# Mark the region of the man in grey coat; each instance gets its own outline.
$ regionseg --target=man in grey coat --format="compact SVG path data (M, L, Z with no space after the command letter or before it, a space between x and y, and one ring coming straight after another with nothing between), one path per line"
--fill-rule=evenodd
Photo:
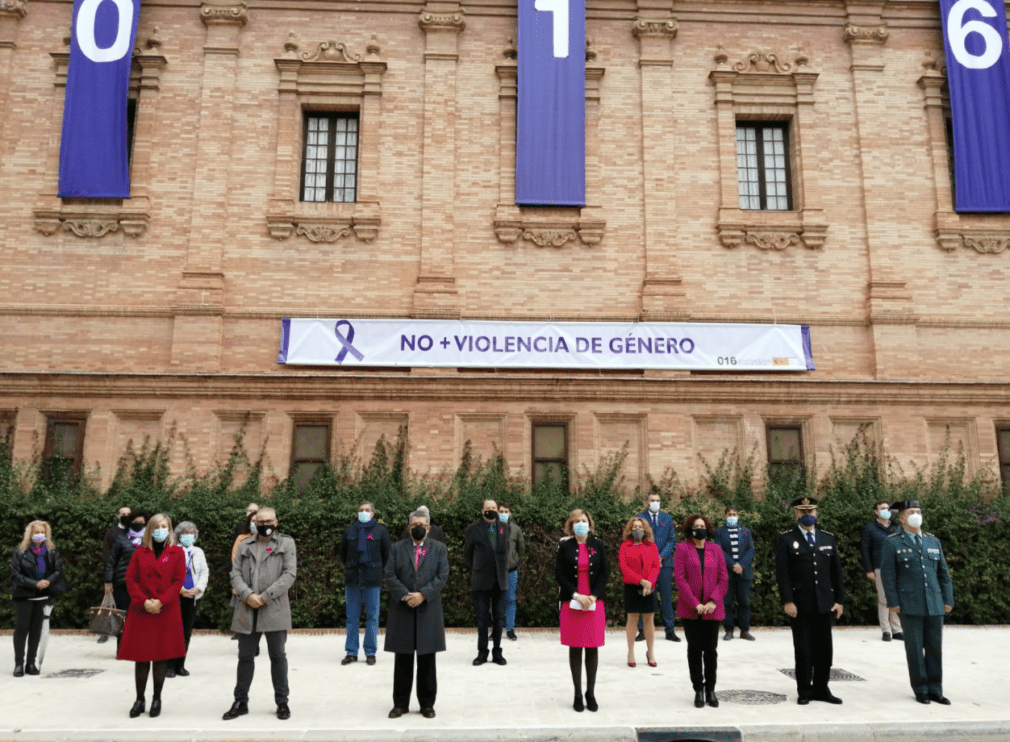
M237 595L231 628L239 637L237 679L232 707L222 716L226 721L248 713L248 693L254 673L255 660L261 636L266 635L278 719L289 719L287 662L285 650L286 633L292 626L288 592L296 578L296 547L292 537L277 532L278 522L275 511L271 508L260 508L252 519L257 528L257 536L245 540L239 545L231 572L231 585Z
M417 696L424 718L435 718L434 704L437 690L436 653L446 649L441 593L448 581L449 567L446 545L430 538L430 518L425 512L414 511L409 518L410 541L398 541L392 545L385 567L385 583L390 592L384 650L395 653L393 698L394 706L388 718L397 718L408 712L413 680L414 655L417 654Z

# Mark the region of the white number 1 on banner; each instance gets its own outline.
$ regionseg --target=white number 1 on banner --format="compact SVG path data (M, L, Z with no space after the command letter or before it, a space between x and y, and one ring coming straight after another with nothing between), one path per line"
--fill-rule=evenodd
M1000 34L995 28L980 20L972 20L964 23L964 14L972 8L986 18L996 17L998 12L985 0L959 0L951 8L947 21L947 31L951 49L957 61L967 69L986 69L993 66L1001 56L1003 44ZM967 50L966 39L970 33L978 33L983 39L985 46L984 51L977 55Z
M569 11L568 0L535 0L534 6L537 11L552 12L553 32L553 57L558 58L567 58L569 54Z

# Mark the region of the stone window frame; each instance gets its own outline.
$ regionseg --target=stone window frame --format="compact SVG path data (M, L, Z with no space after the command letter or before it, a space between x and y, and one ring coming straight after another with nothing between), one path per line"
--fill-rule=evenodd
M269 235L278 240L285 240L296 234L313 243L334 243L353 234L359 240L370 243L377 237L381 220L378 186L382 83L388 65L380 57L381 49L373 34L363 55L351 52L346 45L332 40L317 43L307 52L299 53L299 43L292 33L285 42L283 56L274 60L279 73L277 115L278 126L273 189L266 218ZM355 202L302 202L300 191L305 111L355 111L359 116L357 193Z
M303 138L301 144L301 155L299 197L299 202L320 203L354 203L358 200L357 174L359 143L359 116L357 111L329 111L303 110ZM314 158L324 161L327 167L327 182L323 188L326 196L322 201L306 200L306 179L311 174L307 172L308 154L308 139L311 120L328 120L326 152L325 158ZM336 165L338 160L346 163L353 160L354 168L353 176L355 181L354 186L336 186L333 182L338 174ZM354 145L337 145L337 135L341 133L354 133ZM353 147L353 158L336 158L336 146ZM339 121L355 121L353 132L346 128L344 132L339 132ZM339 199L333 197L338 190L343 191L350 191L351 199ZM348 122L344 127L350 127ZM346 176L346 172L340 174Z
M636 440L626 440L630 450L633 445L639 461L639 475L636 481L631 482L631 485L644 491L648 484L648 427L649 417L647 413L598 412L594 414L597 461L601 460L602 438L602 426L607 423L628 423L636 426L635 436Z
M809 481L811 476L815 476L814 444L812 428L812 416L761 416L764 432L764 461L771 466L769 444L769 433L772 428L798 428L800 432L800 459L803 469L805 481Z
M597 52L593 49L591 40L587 37L585 94L586 106L586 185L587 205L582 207L521 206L515 203L515 184L517 109L517 49L512 38L508 39L503 50L504 61L494 67L499 83L500 140L499 145L499 201L496 206L493 227L499 242L510 247L517 247L522 239L538 247L560 248L570 243L592 248L603 239L606 227L602 206L590 204L590 197L597 195L602 182L600 175L600 89L605 67L597 61Z
M17 423L17 409L0 409L0 457L9 462L13 461L13 453Z
M43 478L47 480L53 475L47 463L54 457L54 444L55 426L63 424L74 424L78 429L74 455L70 457L73 461L69 479L73 481L79 477L84 459L84 442L89 414L89 411L71 410L60 410L58 411L41 411L45 421L45 434L42 458L43 465L42 472Z
M573 445L577 418L575 413L527 413L525 430L527 438L525 442L526 460L529 465L529 479L531 487L533 487L535 462L534 453L534 428L543 425L559 425L565 427L565 455L568 474L567 481L567 488L570 493L574 478L573 473L577 472L577 463L576 446Z
M299 414L289 414L291 421L291 439L288 477L296 477L296 468L299 463L332 463L336 421L334 415L303 413ZM325 455L322 461L305 459L299 460L297 456L297 429L302 426L326 427L326 434Z
M718 213L716 228L721 244L728 249L749 243L762 250L781 250L801 244L808 249L821 249L826 239L828 226L825 221L817 175L815 146L813 141L814 113L814 87L819 73L808 67L808 57L801 51L796 54L793 62L786 62L781 55L762 50L752 52L730 66L728 54L720 47L714 58L717 67L708 75L714 86L721 190L721 206ZM790 135L791 211L746 210L739 208L739 194L736 143L736 125L738 121L789 121Z
M1010 438L1010 420L994 420L994 430L996 441L996 462L1000 477L1001 486L1004 491L1010 490L1010 441L1004 449L1000 441L1001 433L1006 433Z
M936 208L934 215L934 236L939 248L952 253L963 247L981 254L999 254L1010 248L1010 214L959 213L954 210L950 154L946 126L951 113L946 69L932 52L926 52L922 62L924 72L917 82L923 93L926 124L935 186Z
M79 238L100 238L110 233L121 232L130 237L140 237L146 233L151 219L151 212L148 185L151 180L150 160L155 140L154 132L157 124L157 103L162 72L169 62L161 52L162 39L155 27L143 46L136 46L133 51L128 97L135 102L135 116L129 166L131 198L127 199L60 198L55 191L39 193L33 212L35 230L46 237L61 232L68 232ZM53 118L47 156L46 170L54 185L58 175L62 125L70 53L71 33L68 29L63 39L65 50L49 53L54 63L57 104L53 106Z

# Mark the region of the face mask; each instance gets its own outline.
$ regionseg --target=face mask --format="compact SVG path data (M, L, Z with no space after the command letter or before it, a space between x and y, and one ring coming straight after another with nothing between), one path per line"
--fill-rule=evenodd
M146 524L141 523L139 524L135 523L131 525L128 535L132 538L139 538L143 533Z
M631 533L635 540L641 540L644 536L644 529L633 529Z
M651 513L657 513L660 509L660 502L656 501L651 501L648 506Z
M250 533L254 535L258 534L258 529L255 523L250 523Z
M184 547L188 548L192 546L195 541L195 535L191 534L185 534L180 537L180 542Z
M810 514L806 514L799 518L799 523L804 526L811 527L815 525L817 521L817 517Z
M702 540L707 538L708 533L707 529L703 528L692 528L692 537L697 540Z
M509 520L510 514L508 513L499 513L498 515L499 521L507 523Z
M118 523L121 528L126 529L130 528L132 516L133 515L127 514L118 518Z
M276 526L272 525L264 524L257 528L258 535L267 537L268 538L272 536L275 530Z
M412 537L415 541L421 541L425 537L426 533L426 526L416 525L412 527L410 532Z
M921 527L923 520L923 516L917 512L912 514L907 517L907 522L910 527L917 528Z
M573 524L572 528L574 535L580 537L584 537L588 535L590 529L588 523L580 521Z
M485 510L483 514L486 519L491 520L496 519L498 515L497 510Z
M738 517L732 516L726 517L727 526L732 527L737 526L738 522Z
M153 530L152 535L153 539L159 543L165 542L169 535L169 528L157 528Z
M886 509L879 511L878 517L882 519L888 520L891 516L891 512Z
M367 523L372 520L373 514L369 511L359 511L358 516L359 522L363 523Z
M44 542L46 538L44 533L40 534L33 534L31 537L31 541L36 544L40 544Z

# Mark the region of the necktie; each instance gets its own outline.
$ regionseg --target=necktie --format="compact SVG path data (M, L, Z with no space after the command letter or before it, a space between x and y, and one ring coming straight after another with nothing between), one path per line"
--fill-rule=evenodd
M422 547L418 543L415 547L415 569L417 569L419 564L420 548Z
M918 547L921 545L920 534L913 534L913 540L916 546Z
M815 542L814 535L811 531L806 533L807 541L810 547L814 547L815 546Z

